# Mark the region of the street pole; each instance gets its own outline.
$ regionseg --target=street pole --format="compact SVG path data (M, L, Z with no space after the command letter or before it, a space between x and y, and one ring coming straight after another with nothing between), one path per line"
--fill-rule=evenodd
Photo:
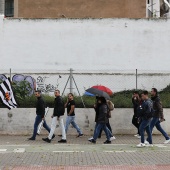
M73 93L73 70L74 69L70 68L70 93Z
M136 91L137 89L137 76L138 72L137 74L137 68L136 71Z

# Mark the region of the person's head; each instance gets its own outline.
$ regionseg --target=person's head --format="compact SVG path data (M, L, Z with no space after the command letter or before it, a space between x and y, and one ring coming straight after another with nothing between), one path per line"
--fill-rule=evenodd
M69 93L68 96L68 100L71 100L69 101L73 100L74 96L72 93Z
M55 90L54 95L56 96L54 97L60 96L60 91L59 90Z
M151 95L152 97L157 96L158 91L157 90L156 88L152 88L151 91Z
M142 92L141 95L142 100L147 100L148 98L148 90L147 92L146 90Z
M41 96L41 91L40 90L36 90L35 93L34 93L37 98Z
M98 99L98 103L102 103L100 104L106 103L106 99L103 97L99 97Z
M134 91L133 93L133 97L139 98L139 92L138 91Z

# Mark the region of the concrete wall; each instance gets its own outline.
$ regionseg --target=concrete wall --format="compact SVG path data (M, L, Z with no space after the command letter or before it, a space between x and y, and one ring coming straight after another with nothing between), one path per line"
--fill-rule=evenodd
M3 110L1 107L0 112L0 134L16 134L27 135L32 133L35 116L35 109L32 108L28 109L14 109L9 111L9 110L4 108ZM133 114L133 110L131 109L115 109L112 113L112 118L110 119L110 123L112 127L113 131L113 134L134 134L136 133L136 129L134 127L131 123L131 119ZM83 133L89 135L93 134L94 127L95 125L94 120L95 114L93 109L78 109L77 107L76 112L76 120L78 124L83 131ZM164 113L166 121L162 123L162 126L167 133L170 134L170 109L164 109ZM48 125L52 124L51 123L51 119L50 117L52 113L53 109L50 109L46 119ZM70 128L68 132L68 134L75 134L77 133L75 129L71 128ZM57 127L56 134L60 134L60 129L58 128ZM154 130L154 134L160 134L158 131ZM44 130L41 132L46 134L48 133Z
M15 11L19 10L18 11L18 16L16 12L14 17L29 18L61 18L65 17L70 18L113 18L145 18L146 16L146 0L113 0L70 0L35 0L14 0L17 5L18 1L18 8L16 4L15 7Z
M0 43L0 58L3 64L0 69L3 70L9 70L10 67L14 70L40 70L66 70L70 69L68 68L90 70L116 70L114 69L123 70L134 69L151 70L169 70L169 65L170 59L169 55L170 51L169 45L170 39L170 33L169 29L170 25L170 20L155 20L141 19L137 20L131 19L87 19L83 20L55 19L30 20L22 19L4 19L0 17Z
M3 14L4 14L4 0L0 0L0 15Z

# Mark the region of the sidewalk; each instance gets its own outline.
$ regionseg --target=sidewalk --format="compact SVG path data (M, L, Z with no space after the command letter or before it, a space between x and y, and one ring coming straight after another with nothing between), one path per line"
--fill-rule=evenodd
M106 145L102 143L106 140L104 135L101 139L98 139L96 144L92 144L87 140L90 136L84 136L80 138L76 138L76 136L70 135L67 136L67 144L58 144L57 141L61 139L57 135L50 144L42 141L42 137L46 137L41 135L37 137L36 141L29 141L26 139L30 136L0 136L0 170L6 170L10 169L19 170L26 170L30 169L45 170L47 169L52 170L58 169L59 170L84 170L82 169L91 170L103 170L107 169L126 170L124 169L141 170L145 169L152 170L164 170L162 169L169 170L170 168L170 144L165 145L161 143L163 143L165 139L161 136L153 136L154 147L137 148L136 146L140 141L136 137L128 135L120 136L116 136L116 140L112 141L112 144Z

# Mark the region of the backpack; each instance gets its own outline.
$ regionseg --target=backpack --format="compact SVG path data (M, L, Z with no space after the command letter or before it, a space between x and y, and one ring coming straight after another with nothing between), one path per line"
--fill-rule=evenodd
M110 118L111 118L111 111L115 110L114 109L114 104L109 100L107 100L107 109L108 109L107 113L107 117Z

